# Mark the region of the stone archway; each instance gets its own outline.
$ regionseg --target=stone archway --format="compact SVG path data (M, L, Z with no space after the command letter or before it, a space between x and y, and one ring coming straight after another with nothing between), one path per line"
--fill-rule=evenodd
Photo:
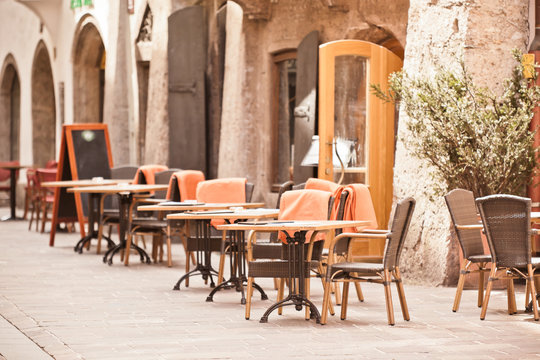
M56 116L54 86L51 64L48 50L42 40L38 45L35 52L32 68L32 133L33 155L33 163L39 166L44 166L47 161L55 158L55 132Z
M73 51L73 83L74 123L88 123L103 122L103 111L105 80L105 48L100 34L91 17L87 17L80 21L78 31L75 36L75 41Z
M19 78L15 62L12 56L8 55L2 68L0 80L0 128L8 130L0 132L0 160L19 160L20 108L20 85Z

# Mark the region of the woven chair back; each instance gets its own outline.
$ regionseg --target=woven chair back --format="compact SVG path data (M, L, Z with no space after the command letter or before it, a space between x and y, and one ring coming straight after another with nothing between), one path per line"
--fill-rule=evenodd
M137 171L138 167L136 166L122 166L120 167L116 167L111 169L111 178L114 179L133 179Z
M531 200L527 198L510 195L491 195L476 200L484 226L493 261L497 267L524 267L531 262L531 255L530 232L531 223L530 218Z
M479 222L474 197L472 192L464 189L454 189L445 196L445 200L451 217L454 230L463 253L464 258L467 259L471 256L484 255L484 250L482 242L481 233L479 230L458 230L457 225L477 225Z
M392 271L399 263L399 258L401 254L414 209L415 205L415 200L412 198L407 198L400 201L396 206L393 217L391 228L390 230L391 234L386 244L383 263L385 268Z
M181 169L177 169L173 168L174 169L169 169L164 171L156 172L155 175L155 184L169 184L170 179L173 174ZM160 199L165 199L167 191L168 190L163 190L159 191L155 191L154 196L155 198Z

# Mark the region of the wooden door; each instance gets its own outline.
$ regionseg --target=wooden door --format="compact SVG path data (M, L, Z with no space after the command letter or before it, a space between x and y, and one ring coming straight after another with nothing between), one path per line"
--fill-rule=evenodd
M369 186L380 228L386 228L392 204L393 188L393 171L395 136L395 127L394 123L395 109L393 104L383 102L371 93L369 84L380 84L383 90L387 89L388 75L402 68L402 60L387 49L372 43L356 40L343 40L322 44L319 48L319 178L337 181L344 174L344 183L365 183ZM333 143L346 151L339 153L346 168L342 171L340 164L336 159Z
M204 9L200 6L192 6L177 11L170 15L168 19L169 38L168 43L168 60L169 94L168 101L169 127L169 167L200 170L206 172L207 157L206 153L206 113L205 96L206 44Z
M318 57L319 35L318 31L312 31L304 38L298 47L297 52L297 67L294 118L294 144L293 181L298 184L304 182L309 178L313 176L314 171L312 167L300 166L302 160L310 148L312 137L315 133L317 94Z

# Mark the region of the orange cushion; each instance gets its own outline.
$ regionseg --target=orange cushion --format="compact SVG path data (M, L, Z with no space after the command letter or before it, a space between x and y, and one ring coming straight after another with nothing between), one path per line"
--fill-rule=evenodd
M173 191L172 187L175 182L174 179L176 179L176 183L180 194L180 201L191 200L196 200L196 192L198 183L205 180L205 177L203 172L195 170L184 170L176 172L172 175L170 180L166 198L171 201Z
M328 209L329 201L332 195L330 192L318 190L305 189L303 190L294 190L283 193L280 202L280 210L278 218L280 220L328 220ZM286 242L286 237L284 233L280 231L279 238L281 241ZM326 234L322 233L317 236L316 240L323 240ZM308 232L306 235L306 242L308 242L311 236L312 232ZM289 231L290 236L294 235Z
M139 179L140 181L140 173L142 173L146 182L146 184L154 185L155 183L155 173L158 172L168 170L168 167L164 165L158 165L155 164L151 165L146 165L140 166L137 170L137 171L133 180L133 184L140 184Z

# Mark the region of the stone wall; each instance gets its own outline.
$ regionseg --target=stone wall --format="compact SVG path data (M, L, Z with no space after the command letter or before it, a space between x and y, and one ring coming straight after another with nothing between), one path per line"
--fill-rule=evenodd
M409 22L407 30L407 46L405 51L404 70L409 74L417 74L421 76L430 76L439 65L455 69L458 65L457 60L462 56L474 80L495 90L499 89L502 78L509 76L513 65L510 49L517 48L525 51L528 33L528 3L523 1L487 0L466 1L442 0L411 0L409 12ZM456 283L458 273L458 251L457 242L451 238L449 229L450 220L443 198L434 196L432 190L433 186L424 162L412 157L410 153L403 145L401 139L408 136L404 124L409 120L401 110L394 174L394 193L396 200L412 195L417 201L416 209L402 257L401 266L405 276L412 280L436 285Z

